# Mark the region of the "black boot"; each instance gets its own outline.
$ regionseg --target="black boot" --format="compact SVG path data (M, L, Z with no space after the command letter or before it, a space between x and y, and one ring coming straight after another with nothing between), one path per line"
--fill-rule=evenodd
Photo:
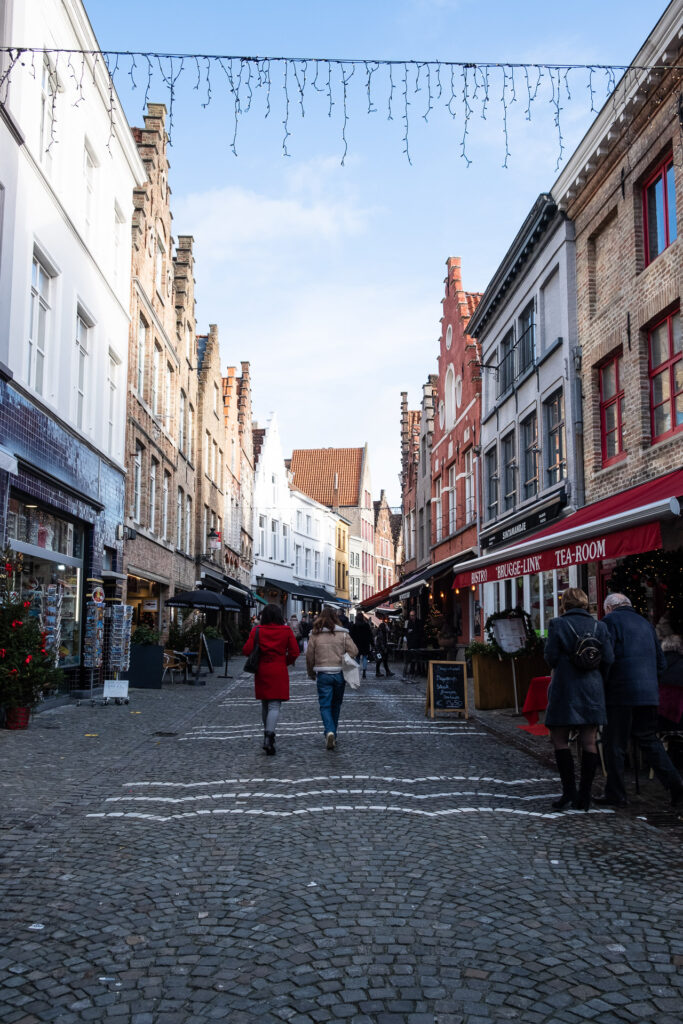
M266 750L267 746L267 734L264 729L263 749Z
M579 810L588 811L590 807L592 785L598 762L598 757L597 753L589 752L582 750L580 778L578 793L573 805L574 808Z
M366 671L365 668L362 672L362 679L366 679Z
M571 751L567 748L555 749L555 756L559 774L562 785L562 794L560 798L552 802L552 807L557 810L562 810L574 803L577 797L575 778L574 760Z
M264 748L267 755L275 755L276 751L275 746L275 732L265 732L265 743Z

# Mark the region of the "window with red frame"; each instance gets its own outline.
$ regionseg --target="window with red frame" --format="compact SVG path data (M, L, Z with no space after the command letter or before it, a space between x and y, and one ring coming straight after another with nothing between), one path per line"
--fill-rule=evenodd
M599 368L600 410L602 450L602 463L607 466L624 454L623 430L624 412L623 364L623 353L619 352L613 356Z
M650 331L648 339L652 440L657 441L683 428L683 353L680 311L669 315Z
M643 187L643 205L645 252L645 265L649 264L677 238L676 201L673 160L669 156L648 180Z

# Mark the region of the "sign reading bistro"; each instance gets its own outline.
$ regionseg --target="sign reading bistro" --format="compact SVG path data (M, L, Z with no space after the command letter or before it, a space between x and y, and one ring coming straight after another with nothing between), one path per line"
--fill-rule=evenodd
M576 565L624 557L627 555L662 548L661 533L658 522L605 534L600 536L514 558L510 558L456 575L453 586L457 588L509 579Z

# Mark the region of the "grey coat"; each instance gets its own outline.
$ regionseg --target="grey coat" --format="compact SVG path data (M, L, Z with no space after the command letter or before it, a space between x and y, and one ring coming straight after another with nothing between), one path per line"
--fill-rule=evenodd
M631 606L620 606L605 616L603 621L611 636L615 655L615 660L606 682L607 705L624 706L657 706L659 701L658 676L666 669L666 661L653 626Z
M607 722L604 689L604 679L614 659L614 654L609 632L602 622L596 622L588 612L581 609L570 609L562 617L551 619L548 628L548 636L545 647L545 659L552 669L552 680L548 693L548 704L544 723L549 727L588 725L601 725ZM569 623L579 636L594 632L603 645L603 656L600 669L586 672L576 668L569 656L577 643Z

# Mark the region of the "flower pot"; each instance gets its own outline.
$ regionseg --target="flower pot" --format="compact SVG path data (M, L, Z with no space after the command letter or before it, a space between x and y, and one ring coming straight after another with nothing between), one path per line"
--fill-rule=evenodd
M5 728L14 730L27 728L29 723L30 715L30 708L26 707L15 708L7 709L5 713Z

